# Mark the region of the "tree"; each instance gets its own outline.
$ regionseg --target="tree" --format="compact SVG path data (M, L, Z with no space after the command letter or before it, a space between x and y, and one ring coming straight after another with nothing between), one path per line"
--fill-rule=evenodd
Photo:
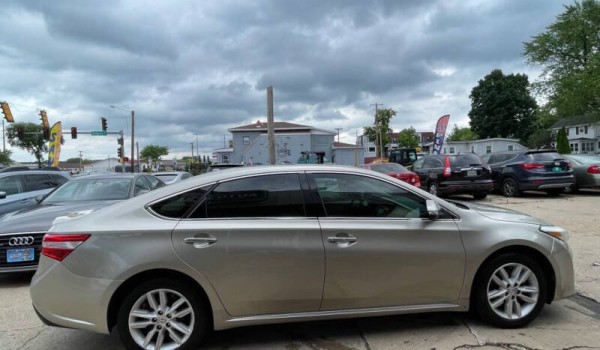
M0 164L5 165L9 165L13 162L10 157L11 155L11 151L7 151L0 151Z
M600 108L600 3L596 0L574 1L574 4L565 6L565 10L543 33L533 37L531 41L524 44L524 54L529 64L543 68L541 79L536 84L539 91L548 97L548 105L559 118L577 116L596 111Z
M527 139L525 144L528 148L535 149L546 148L550 148L550 146L554 140L554 137L549 129L536 129Z
M161 157L169 154L169 149L165 146L151 145L147 145L149 146L144 147L140 154L141 159L147 162L151 161L151 162L155 163L161 160Z
M455 123L454 126L452 130L445 140L450 141L464 141L477 140L478 136L468 127L459 128Z
M13 123L6 129L8 141L11 146L17 147L25 150L32 154L35 157L38 164L38 168L41 168L44 161L44 154L47 154L49 150L48 145L43 136L43 127L44 126L32 123ZM18 128L24 128L24 135L23 140L19 140L18 135Z
M562 154L570 154L571 150L569 144L568 136L567 136L565 127L563 127L558 131L557 138L557 151Z
M389 126L391 119L396 115L396 111L390 108L388 109L377 109L375 117L375 121L374 126L364 127L364 134L368 137L369 141L376 143L377 157L382 157L382 153L383 149L382 145L388 144L391 138L389 134L392 132L391 128Z
M419 146L419 138L417 134L415 129L411 126L400 131L398 137L398 145L401 147L411 148L415 148Z
M469 114L471 130L481 138L494 137L516 137L522 140L526 140L532 130L532 125L536 117L537 104L530 91L530 85L526 74L514 74L504 75L501 70L496 69L479 81L477 86L473 88L470 95L471 103L471 110Z

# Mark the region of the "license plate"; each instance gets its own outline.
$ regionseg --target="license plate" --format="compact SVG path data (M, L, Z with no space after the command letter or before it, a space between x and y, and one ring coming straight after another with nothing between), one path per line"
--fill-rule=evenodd
M19 249L8 249L7 252L7 260L6 258L7 263L23 262L28 261L33 261L34 259L35 254L34 252L34 248L21 248Z
M552 170L554 172L561 172L562 170L562 168L560 167L553 167Z
M468 170L467 172L467 176L470 177L477 176L477 171L475 170Z

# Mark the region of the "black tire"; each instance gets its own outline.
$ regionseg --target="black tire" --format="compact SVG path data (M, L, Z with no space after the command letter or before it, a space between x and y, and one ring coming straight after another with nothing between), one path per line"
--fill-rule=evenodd
M477 312L484 321L501 328L517 328L525 326L537 317L543 308L548 293L546 277L539 264L533 259L522 254L508 253L496 257L482 267L474 286L472 298ZM499 285L498 280L505 281L509 285ZM525 278L519 282L517 277Z
M520 191L517 183L514 179L510 178L507 178L502 181L500 190L502 194L506 197L515 197L520 196L521 192Z
M440 196L439 193L439 189L436 182L435 181L431 181L428 185L428 187L427 188L429 193L435 196Z
M563 189L565 194L575 194L579 193L579 187L575 184L571 184L573 185L568 186Z
M151 332L156 332L151 338L150 346L155 346L159 339L159 334L163 335L164 340L163 344L174 343L172 336L178 337L184 342L175 349L182 350L197 349L207 332L207 314L201 299L193 289L178 281L165 278L146 281L134 289L124 300L120 307L117 318L117 329L120 337L127 349L144 349L143 338ZM145 313L155 313L151 317L134 316L130 315L134 308ZM170 313L168 307L172 307L175 303L183 301L177 308L178 312ZM174 325L192 328L188 336ZM145 326L130 327L130 321L142 323L149 323ZM167 307L161 304L159 294L162 290ZM148 294L152 294L154 305L149 300Z
M481 199L485 199L487 197L488 193L477 193L473 194L474 199L481 200Z

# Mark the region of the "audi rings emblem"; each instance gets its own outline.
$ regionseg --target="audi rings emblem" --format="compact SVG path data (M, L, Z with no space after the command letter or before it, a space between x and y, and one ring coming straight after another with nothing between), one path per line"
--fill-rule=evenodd
M23 237L11 237L9 240L9 246L23 246L32 245L34 242L34 238L30 236L25 236Z

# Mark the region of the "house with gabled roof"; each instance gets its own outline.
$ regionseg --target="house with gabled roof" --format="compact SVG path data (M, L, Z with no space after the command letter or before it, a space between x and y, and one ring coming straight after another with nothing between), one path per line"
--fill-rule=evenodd
M587 114L569 118L564 118L558 121L551 127L551 132L556 135L560 129L564 127L566 131L569 142L569 145L573 154L600 153L600 115L594 114ZM552 147L556 147L555 143Z
M280 164L289 163L297 163L303 152L314 152L321 153L328 162L334 162L340 164L354 164L354 148L359 146L338 144L334 149L334 139L337 133L319 128L287 122L274 122L275 149L276 163ZM269 164L268 137L268 124L259 120L255 123L227 129L232 135L232 140L227 151L227 162L237 164ZM340 163L341 159L346 161L351 158L353 163ZM352 153L352 157L345 155L345 153ZM362 162L362 152L360 152L360 162Z

